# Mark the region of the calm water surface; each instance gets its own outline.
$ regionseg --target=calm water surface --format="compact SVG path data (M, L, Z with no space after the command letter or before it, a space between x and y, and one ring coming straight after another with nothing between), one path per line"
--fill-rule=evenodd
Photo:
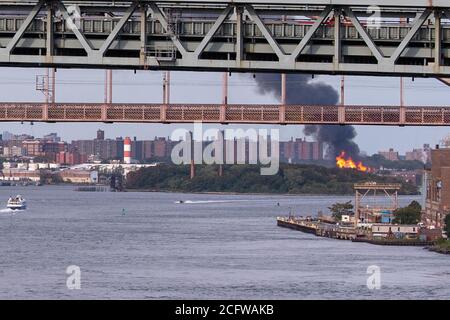
M297 214L313 214L328 207L332 202L348 200L352 197L239 195L212 195L129 192L125 193L75 192L73 187L0 187L0 299L92 299L109 298L128 299L199 298L240 299L329 299L415 298L420 299L450 299L450 257L414 247L385 247L321 238L276 226L275 216L287 214L291 206ZM29 207L26 211L14 214L5 209L7 197L18 193L27 198ZM81 290L67 290L65 270L70 264L81 267ZM369 290L366 285L367 269L371 264L381 267L381 290ZM415 198L405 197L400 199L404 205ZM193 203L176 204L176 200L188 200Z

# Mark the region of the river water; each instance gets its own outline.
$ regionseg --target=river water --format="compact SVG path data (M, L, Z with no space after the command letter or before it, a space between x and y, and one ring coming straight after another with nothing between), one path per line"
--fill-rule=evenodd
M199 298L210 299L391 299L450 299L450 257L415 247L384 247L323 238L276 226L276 216L288 214L290 207L297 214L308 215L327 208L332 202L348 200L352 197L314 196L220 195L130 192L120 193L98 192L76 192L72 186L56 186L29 187L0 187L0 299L98 299L102 298L131 299ZM27 199L29 207L26 211L14 214L5 208L8 197L20 193ZM73 264L81 269L81 290L69 290L66 285L66 268ZM371 290L366 286L368 266L380 267L380 289ZM415 197L401 197L402 204L408 204ZM179 199L190 203L177 204Z

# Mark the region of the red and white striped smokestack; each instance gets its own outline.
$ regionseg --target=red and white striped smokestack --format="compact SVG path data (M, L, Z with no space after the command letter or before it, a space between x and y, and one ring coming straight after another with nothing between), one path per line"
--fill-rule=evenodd
M125 137L124 142L124 163L126 164L130 164L131 162L131 140L129 137Z

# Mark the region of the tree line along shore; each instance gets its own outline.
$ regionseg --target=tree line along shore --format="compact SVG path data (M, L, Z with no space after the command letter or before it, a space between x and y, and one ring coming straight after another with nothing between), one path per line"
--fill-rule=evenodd
M190 173L190 166L186 165L182 166L164 163L154 167L145 168L129 173L126 180L126 188L130 190L141 190L187 192L220 192L243 193L302 194L349 195L354 193L353 184L358 183L372 181L379 183L400 183L402 187L399 193L403 195L414 195L419 194L418 187L394 177L376 175L369 173L312 165L281 164L278 173L274 175L260 175L260 165L224 165L222 169L223 175L219 176L219 165L195 165L195 175L191 180Z

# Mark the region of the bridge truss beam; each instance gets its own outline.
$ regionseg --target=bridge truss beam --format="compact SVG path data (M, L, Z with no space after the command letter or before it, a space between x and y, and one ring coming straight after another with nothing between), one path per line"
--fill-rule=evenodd
M267 72L295 72L333 74L376 75L392 75L445 78L450 76L450 4L445 0L397 0L389 1L389 5L369 6L370 1L330 0L283 1L282 5L272 0L257 0L229 1L225 0L167 1L71 1L59 0L17 1L0 1L0 65L18 67L106 68L208 71Z
M167 123L190 123L197 122L227 124L279 124L283 125L292 124L368 125L409 126L450 126L450 107L419 107L335 105L312 106L304 105L286 105L282 108L278 105L230 105L208 104L103 104L59 103L51 104L41 103L0 103L0 122L104 122Z

